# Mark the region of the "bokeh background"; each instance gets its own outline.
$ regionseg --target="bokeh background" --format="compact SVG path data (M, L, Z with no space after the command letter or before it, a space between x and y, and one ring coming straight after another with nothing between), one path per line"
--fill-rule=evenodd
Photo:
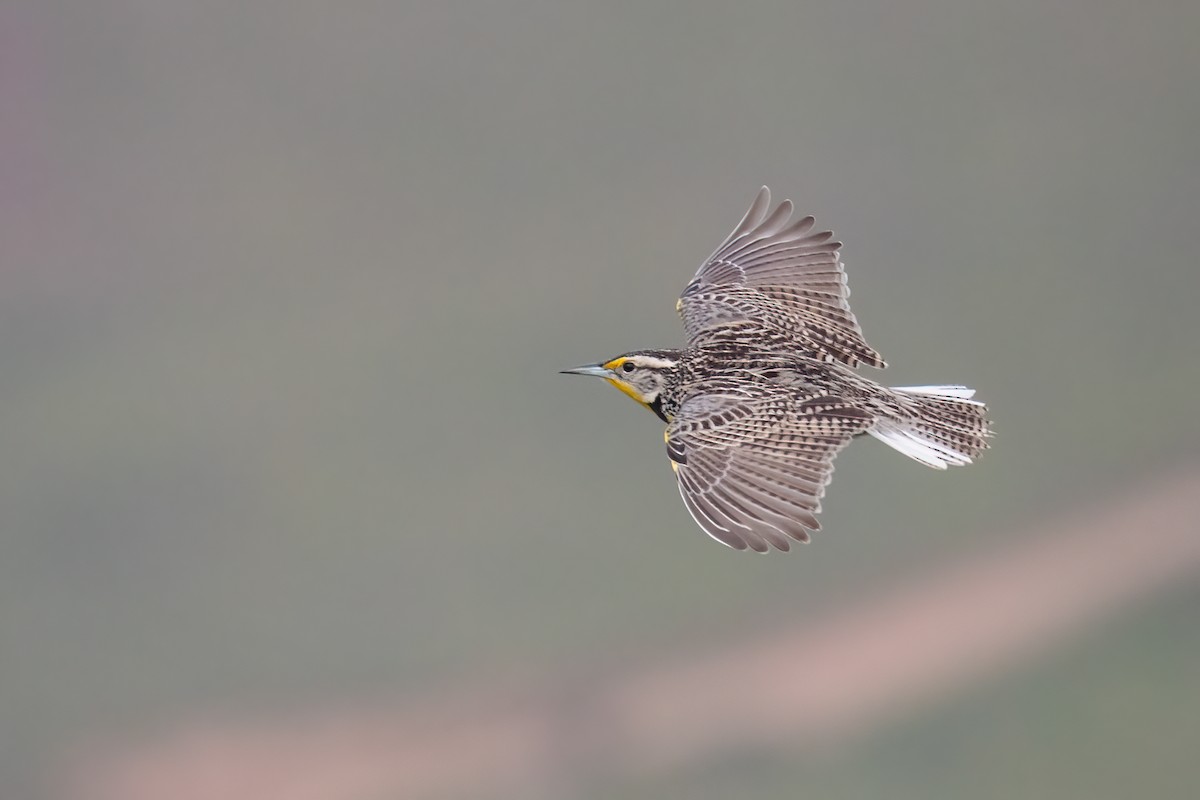
M336 3L115 0L99 3L8 2L0 10L0 438L0 793L9 798L360 798L1193 797L1200 782L1200 554L1200 476L1200 274L1196 240L1200 193L1200 6L1193 2L615 3ZM839 233L865 335L890 359L890 383L968 382L992 405L998 436L989 455L970 469L935 474L870 441L842 454L816 542L789 555L740 555L706 540L678 502L655 419L603 385L556 372L633 348L681 343L673 299L764 182ZM685 713L614 728L615 696L640 681L684 688ZM815 697L867 697L826 727L786 699L799 686ZM924 657L956 679L887 689L892 664ZM1050 625L1084 586L1125 587L1087 613ZM762 656L784 675L711 673L690 666ZM1048 631L980 658L962 637L985 644L1044 623ZM975 624L976 568L1004 587ZM1112 581L1143 550L1173 565ZM497 713L529 719L520 736L488 726ZM878 613L941 586L899 621ZM1037 570L1045 546L1076 571ZM951 607L966 616L946 626L933 610Z

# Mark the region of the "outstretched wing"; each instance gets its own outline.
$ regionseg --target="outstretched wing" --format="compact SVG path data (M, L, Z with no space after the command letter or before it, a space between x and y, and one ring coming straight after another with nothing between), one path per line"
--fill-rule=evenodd
M739 224L699 270L683 292L677 305L690 341L694 342L711 330L733 324L759 326L763 340L774 340L809 357L856 366L861 363L883 368L887 363L866 341L848 302L849 291L839 254L841 243L832 240L833 232L812 232L815 220L809 216L792 221L793 204L786 199L770 212L770 190L764 186Z
M754 398L706 393L686 400L668 427L665 441L684 503L699 526L714 539L735 549L767 552L770 546L787 552L791 540L808 542L809 532L819 530L820 501L831 478L835 456L856 435L871 425L871 415L835 397L798 398L790 392L778 392Z

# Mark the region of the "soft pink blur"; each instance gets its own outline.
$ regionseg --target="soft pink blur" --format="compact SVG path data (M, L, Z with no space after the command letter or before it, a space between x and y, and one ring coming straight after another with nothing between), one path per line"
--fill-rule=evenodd
M624 774L667 770L721 751L750 745L794 749L829 747L876 728L909 709L942 701L967 685L1016 666L1099 623L1115 611L1200 570L1200 542L1194 521L1200 516L1200 471L1190 470L1163 484L1148 485L1102 507L1075 513L1018 533L1019 542L865 600L810 624L708 653L692 653L630 668L584 686L563 679L522 686L489 687L486 675L470 686L448 686L442 696L399 702L386 698L374 709L315 710L288 719L185 721L156 741L99 746L71 765L62 796L71 800L248 800L274 796L300 800L385 796L410 798L504 792L547 791L598 772Z

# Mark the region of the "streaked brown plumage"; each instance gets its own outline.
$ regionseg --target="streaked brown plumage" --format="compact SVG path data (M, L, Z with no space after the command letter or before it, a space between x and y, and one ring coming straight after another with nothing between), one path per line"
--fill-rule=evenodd
M602 376L667 422L666 446L684 503L697 523L713 538L735 549L789 550L791 541L808 542L810 531L819 530L820 501L832 476L834 456L856 436L870 433L911 458L935 468L967 464L987 447L986 405L971 399L973 391L961 386L885 387L852 371L859 364L885 368L883 357L867 343L849 305L844 268L832 232L813 233L813 217L792 221L792 203L785 200L771 212L769 190L764 186L739 224L688 283L677 304L689 341L684 350L641 350L566 372Z

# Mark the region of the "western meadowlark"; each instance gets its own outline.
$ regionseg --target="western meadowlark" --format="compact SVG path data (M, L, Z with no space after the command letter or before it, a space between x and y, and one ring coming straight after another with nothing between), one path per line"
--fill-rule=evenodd
M666 421L666 449L683 501L695 521L709 536L734 549L767 552L770 546L787 552L791 541L807 542L820 525L817 518L836 455L857 435L869 434L915 460L935 469L968 464L988 446L987 406L972 399L974 390L956 385L885 387L851 370L861 364L883 369L886 361L867 343L849 306L845 272L832 232L813 232L813 216L792 221L792 202L785 200L770 212L770 190L764 186L739 224L696 273L675 303L689 339L686 349L633 351L601 363L563 371L603 378Z

